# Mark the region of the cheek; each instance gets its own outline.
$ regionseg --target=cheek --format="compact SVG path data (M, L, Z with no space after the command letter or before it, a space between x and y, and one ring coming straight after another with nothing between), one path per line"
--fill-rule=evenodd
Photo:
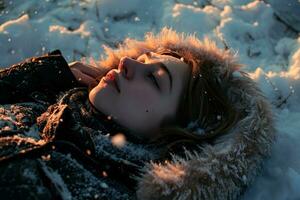
M162 110L157 103L161 103L161 97L156 93L146 87L143 88L137 87L134 88L127 88L126 93L121 97L116 110L118 110L119 118L119 123L126 126L135 131L142 132L153 129L153 128L157 128L161 119L161 114Z
M117 116L122 124L125 124L131 127L143 126L145 129L146 125L153 126L156 122L160 118L158 114L162 110L158 107L158 103L161 103L161 98L158 93L154 91L150 88L145 85L140 85L136 84L126 88L126 93L123 93L117 101L116 104Z
M156 91L149 87L140 85L141 86L132 87L127 89L125 94L122 97L122 101L124 101L126 102L128 107L132 107L141 111L145 111L147 109L152 109L158 106L158 104L161 100L161 98Z

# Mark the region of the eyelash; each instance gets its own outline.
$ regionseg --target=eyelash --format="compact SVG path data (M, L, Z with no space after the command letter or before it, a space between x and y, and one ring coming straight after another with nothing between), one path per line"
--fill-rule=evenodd
M154 77L153 73L150 73L146 76L149 77L156 87L160 90L160 87L155 76ZM145 59L144 58L138 61L141 61L139 62L145 63Z
M159 85L155 77L152 73L150 73L146 76L149 77L151 80L155 85L158 89L160 89Z

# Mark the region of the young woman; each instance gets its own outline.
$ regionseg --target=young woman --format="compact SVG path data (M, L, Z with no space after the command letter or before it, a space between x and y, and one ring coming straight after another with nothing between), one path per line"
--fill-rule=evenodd
M169 29L163 29L158 35L148 34L143 41L128 39L116 50L106 48L107 58L101 61L97 67L78 62L67 64L59 51L55 51L43 56L29 59L0 72L0 103L3 104L0 110L0 133L1 159L0 163L1 193L4 198L24 198L25 194L30 198L93 199L237 199L260 171L263 160L270 152L275 133L272 116L268 102L252 80L244 72L240 71L240 65L228 51L222 50L208 40L200 41L194 36L181 35Z

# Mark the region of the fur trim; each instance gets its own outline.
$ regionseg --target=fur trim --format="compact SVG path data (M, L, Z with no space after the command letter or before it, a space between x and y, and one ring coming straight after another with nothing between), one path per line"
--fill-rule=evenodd
M215 75L222 83L228 95L228 98L239 111L245 113L245 117L243 117L229 133L218 138L215 145L208 145L203 147L197 151L193 152L185 151L185 158L174 155L171 161L163 163L150 163L145 167L142 177L138 178L137 198L145 200L152 199L237 199L260 171L264 157L268 156L270 152L272 144L275 138L275 132L270 105L254 81L245 73L239 70L241 66L237 61L236 57L229 52L218 48L215 43L207 39L200 41L193 35L189 35L179 34L170 29L164 28L158 35L148 34L143 41L128 39L116 50L105 47L106 52L108 56L106 60L101 60L101 65L112 67L117 66L121 57L126 56L134 58L147 51L156 51L162 47L170 49L182 53L189 53L200 62L203 61L208 61L213 64L213 71Z

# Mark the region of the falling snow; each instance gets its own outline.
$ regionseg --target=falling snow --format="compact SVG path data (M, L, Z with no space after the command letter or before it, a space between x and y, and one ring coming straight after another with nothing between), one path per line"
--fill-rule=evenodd
M4 6L0 5L0 52L1 56L0 66L8 66L29 57L43 53L50 50L60 49L68 62L79 60L84 56L99 59L103 51L102 45L115 47L117 43L128 37L142 38L145 33L150 31L157 32L164 26L168 26L177 31L194 34L202 39L206 37L214 40L220 48L228 48L239 57L241 63L246 65L242 68L256 81L263 92L273 105L273 110L276 116L276 127L278 131L278 140L274 147L271 158L267 163L265 173L257 179L253 185L246 193L245 199L257 200L262 198L278 200L283 199L300 199L300 193L300 164L299 160L300 144L299 124L300 114L300 40L299 33L300 29L299 12L300 2L289 0L285 1L273 0L266 1L252 0L203 1L181 0L126 1L117 0L107 1L92 0L86 1L56 1L46 0L38 4L32 0L15 3L18 1L5 1ZM1 126L2 131L14 127L14 124ZM233 77L241 77L242 73L234 72ZM120 137L117 141L122 145L125 140ZM47 154L43 159L51 159ZM57 175L53 172L48 173L52 176ZM66 188L66 196L70 196ZM219 114L216 119L221 120ZM245 182L247 177L242 176ZM32 127L32 132L37 129ZM107 185L101 185L104 189ZM201 129L197 130L201 133Z

